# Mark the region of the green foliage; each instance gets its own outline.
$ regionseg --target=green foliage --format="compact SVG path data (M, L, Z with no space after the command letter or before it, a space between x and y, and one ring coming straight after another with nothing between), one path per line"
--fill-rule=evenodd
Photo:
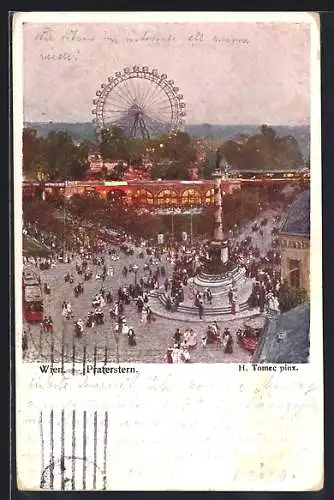
M285 281L280 288L279 299L279 304L281 313L286 312L295 307L305 302L307 298L306 290L298 290L291 288Z
M40 229L49 231L59 233L63 231L63 222L59 219L55 217L54 212L54 207L50 204L38 199L29 199L23 201L23 210L24 220L33 223L37 222Z
M77 217L85 219L85 218L89 218L92 213L96 219L99 220L104 217L103 216L108 203L105 200L94 194L85 196L78 194L74 194L71 198L69 202L69 208Z
M188 168L187 164L183 161L174 161L168 168L166 173L164 177L165 180L187 180L189 179L188 172Z
M112 160L127 159L128 157L127 140L122 129L116 126L109 129L102 129L101 134L100 144L99 146L102 157L106 160Z
M224 195L223 200L223 224L224 232L227 233L230 229L233 230L236 224L239 228L240 227L249 221L254 219L260 215L261 211L261 204L267 200L267 191L261 192L252 187L244 187L239 190L234 191L233 193ZM198 226L193 225L194 227L194 234L206 235L210 239L213 235L213 222L214 208L211 206L205 208L200 216L198 216Z
M48 257L51 253L51 251L44 245L29 237L23 235L22 246L23 255L28 256Z
M37 170L36 165L37 158L39 157L41 139L37 135L36 130L31 128L25 128L23 131L23 170L24 174L28 177L32 176L33 177Z
M152 215L139 215L134 207L130 207L124 206L120 200L112 203L99 197L98 195L84 195L76 194L71 197L68 207L68 209L73 215L81 220L91 221L95 223L98 221L100 225L109 228L117 228L138 236L148 238L155 237L161 226L161 221L160 217Z
M165 179L169 168L169 163L166 163L161 162L153 164L151 171L151 178L154 179Z
M256 134L241 141L231 140L227 140L220 148L220 152L231 166L235 170L251 170L292 169L299 168L305 164L297 142L295 138L290 135L283 137L278 137L274 129L266 125L260 126L260 133Z
M45 139L37 136L36 130L27 128L23 130L23 169L24 175L28 178L39 178L43 177L46 180L63 180L70 179L79 180L83 178L88 167L88 156L89 146L86 140L79 145L75 145L70 135L66 132L60 132L50 131Z
M104 160L122 160L132 164L142 164L144 158L150 159L153 164L152 172L151 174L153 179L161 178L166 180L177 179L184 180L188 179L188 167L196 160L196 151L192 143L190 136L184 133L180 132L172 136L162 135L149 140L145 139L130 139L126 137L121 129L113 126L111 130L107 129L101 131L100 152ZM118 171L107 178L111 180L120 180L123 173Z
M107 170L106 167L103 167L104 173L104 178L107 180L115 181L119 181L123 179L124 173L126 169L122 162L118 162L118 163L111 172L107 174Z
M142 164L143 157L146 155L146 149L148 146L148 141L140 139L134 139L130 141L127 141L127 158L130 164Z
M209 151L206 156L205 163L200 166L199 171L199 177L202 178L207 179L211 179L212 175L216 168L216 153L213 151Z

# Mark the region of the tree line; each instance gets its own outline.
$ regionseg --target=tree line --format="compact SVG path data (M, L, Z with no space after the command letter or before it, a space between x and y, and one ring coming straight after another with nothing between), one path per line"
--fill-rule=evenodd
M114 127L101 131L98 145L85 140L76 144L69 133L61 131L50 131L46 137L39 136L34 128L23 128L23 172L27 179L43 178L49 180L83 180L89 167L88 156L90 152L99 153L104 161L119 162L113 171L108 173L105 167L100 175L107 180L121 180L127 167L123 165L134 166L138 169L145 169L148 162L152 164L150 174L152 179L173 180L187 180L189 176L188 169L196 163L197 155L196 141L183 131L171 136L163 135L150 139L129 139L121 128ZM306 166L296 139L292 136L279 137L273 128L263 124L256 135L224 141L215 152L206 148L205 160L198 165L200 178L210 178L214 170L223 164L228 164L231 169L236 171L249 170L295 169Z
M297 169L306 165L296 139L291 135L280 137L276 133L275 129L266 125L262 125L258 131L260 132L249 137L243 137L239 140L229 140L224 142L219 149L219 153L234 170L264 170Z
M68 133L59 131L50 131L46 138L38 136L36 129L28 128L23 129L23 170L24 176L28 179L43 179L52 181L69 179L80 180L84 178L86 172L89 167L88 157L89 151L89 145L88 141L84 141L78 144L74 143L71 137Z
M166 238L174 236L175 240L180 240L183 230L190 235L191 229L194 237L211 238L213 231L213 207L205 207L201 214L188 215L170 214L165 215L149 213L135 206L126 206L121 199L111 202L102 198L96 193L91 193L87 195L74 194L66 204L63 195L48 196L47 201L24 199L23 211L25 220L34 221L37 217L41 226L61 233L63 229L62 224L62 217L58 218L54 216L54 210L60 210L62 215L65 206L67 212L72 214L78 220L79 226L88 221L93 222L95 229L99 226L122 231L140 237L156 239L158 233L164 233ZM256 188L244 186L241 190L236 191L231 194L225 194L223 202L223 225L226 232L242 225L258 217L265 205L279 200L285 200L280 191L264 189L260 190Z

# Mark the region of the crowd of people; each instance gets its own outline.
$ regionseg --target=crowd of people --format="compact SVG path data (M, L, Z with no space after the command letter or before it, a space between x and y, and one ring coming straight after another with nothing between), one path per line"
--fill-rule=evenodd
M78 233L72 235L72 246L68 242L65 254L62 240L56 234L38 229L38 223L24 223L23 232L48 245L51 249L50 257L24 257L25 263L31 263L42 270L56 266L60 263L72 264L72 268L64 277L64 282L73 287L73 294L76 299L86 292L83 281L96 280L100 283L97 291L91 298L91 307L84 316L78 314L74 306L68 300L63 302L61 311L65 320L74 320L74 335L79 338L85 335L86 330L110 322L110 330L120 335L128 336L128 345L136 347L138 340L135 325L128 321L127 308L132 305L137 309L138 324L146 325L156 320L151 307L150 300L151 292L162 289L166 295L166 308L175 312L180 303L184 302L186 288L189 284L189 280L197 274L208 255L208 242L194 242L190 245L183 242L167 243L163 246L124 234L118 248L108 242L108 238L96 238L92 242L84 225ZM253 279L253 288L248 300L249 308L259 308L262 313L266 307L279 311L280 275L279 271L280 255L275 243L275 232L274 230L272 246L264 255L254 242L258 237L249 236L241 240L232 239L228 240L229 259L240 269L244 268L246 277ZM179 327L172 337L173 342L168 347L166 357L167 363L191 362L191 351L198 345L197 333L187 328L181 333ZM200 337L200 342L203 348L211 344L216 344L222 347L222 352L229 354L233 353L233 337L228 328L220 328L217 322L212 322ZM133 274L134 282L120 287L116 290L105 290L105 284L107 277L113 278L114 272L112 267L107 267L106 256L113 262L122 259L122 253L134 260L123 267L121 273L124 279ZM199 319L203 317L205 308L218 304L219 299L213 295L209 287L204 290L197 290L191 287L193 304L198 308ZM238 292L232 285L228 291L228 301L233 315L237 315L239 308ZM48 317L43 322L43 333L53 331L53 321ZM142 266L137 265L138 259L142 259ZM274 222L279 222L279 216Z
M196 348L198 343L197 334L193 329L187 327L182 333L180 328L177 328L171 339L173 343L168 346L165 358L167 363L183 363L181 362L190 363L191 361L191 351ZM222 331L216 320L212 322L204 332L201 338L201 345L204 349L208 344L215 344L221 348L222 352L229 354L233 354L233 338L228 326Z
M37 222L33 223L32 222L24 221L22 231L23 236L28 236L49 247L50 249L55 250L58 245L58 239L56 234L52 232L46 230L39 227Z
M267 308L272 310L279 311L280 269L280 254L277 248L275 236L276 226L272 231L272 238L271 247L266 252L262 253L256 244L253 244L254 236L248 236L240 241L227 240L230 265L239 270L244 269L245 277L253 280L253 288L247 302L250 309L259 308L261 313ZM189 284L189 279L195 276L202 267L202 262L209 259L209 249L207 243L195 245L191 248L181 245L168 254L174 264L174 268L171 283L165 282L166 309L170 311L176 311L180 303L185 301L185 288ZM198 309L199 318L203 317L205 303L208 307L213 305L213 297L210 287L203 291L191 288L189 292L194 304ZM237 288L232 284L228 291L228 301L232 315L236 315L240 309L238 293ZM264 231L255 225L252 231ZM280 216L275 216L275 223L279 224ZM264 219L262 227L267 224L268 220Z
M88 270L90 265L97 267L95 280L100 280L101 286L91 299L91 310L89 310L84 318L81 317L75 318L71 303L64 301L62 305L62 314L67 319L75 319L74 324L74 332L76 337L80 338L85 334L85 330L97 326L102 325L110 319L112 322L111 331L128 336L128 342L130 346L136 346L136 337L134 326L129 326L126 317L126 307L132 303L136 305L140 323L145 324L150 323L153 319L153 314L149 304L149 291L155 287L156 279L157 274L161 273L161 269L156 270L154 274L151 271L149 279L140 278L135 284L131 283L120 287L114 291L104 289L107 276L113 276L111 269L107 269L104 258L95 254L83 251L76 259L75 269L78 277L84 272ZM74 284L76 276L67 272L64 278L65 283ZM133 272L135 264L130 264L128 268L124 266L122 272L123 276ZM83 285L79 282L74 288L74 295L78 297L78 292L83 293ZM107 251L111 255L115 256L115 249ZM109 308L109 313L105 314L106 308ZM150 265L148 270L152 271Z

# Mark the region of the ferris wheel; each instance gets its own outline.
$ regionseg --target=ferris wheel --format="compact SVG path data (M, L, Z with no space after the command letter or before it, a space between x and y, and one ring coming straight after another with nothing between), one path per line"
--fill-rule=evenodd
M95 108L91 111L95 116L94 122L97 132L116 126L122 129L127 137L149 139L155 136L163 134L173 135L182 128L186 114L183 96L175 85L173 80L169 80L165 73L159 74L158 70L154 69L150 70L147 66L133 66L132 70L128 67L116 72L114 76L108 78L108 83L103 83L100 90L96 91L96 97L93 102Z

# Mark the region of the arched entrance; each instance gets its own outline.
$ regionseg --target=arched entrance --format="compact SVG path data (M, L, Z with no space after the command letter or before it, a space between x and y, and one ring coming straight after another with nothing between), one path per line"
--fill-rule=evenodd
M107 192L107 197L106 195L107 200L113 204L124 204L126 196L126 195L123 190L118 189L114 189Z
M187 189L183 192L182 197L182 205L187 206L197 205L201 205L201 195L199 191L195 189Z
M94 187L85 187L84 190L83 194L86 196L99 197L100 197L99 193L96 191Z
M133 193L132 198L132 203L135 205L139 205L144 206L148 205L149 206L153 206L154 202L154 197L152 193L149 190L145 189L138 189Z
M166 189L161 191L160 191L157 196L157 205L160 206L165 206L167 207L172 206L176 206L178 203L178 195L176 191L174 190Z
M214 202L214 190L215 189L211 188L205 193L205 199L204 201L206 205L212 205Z

